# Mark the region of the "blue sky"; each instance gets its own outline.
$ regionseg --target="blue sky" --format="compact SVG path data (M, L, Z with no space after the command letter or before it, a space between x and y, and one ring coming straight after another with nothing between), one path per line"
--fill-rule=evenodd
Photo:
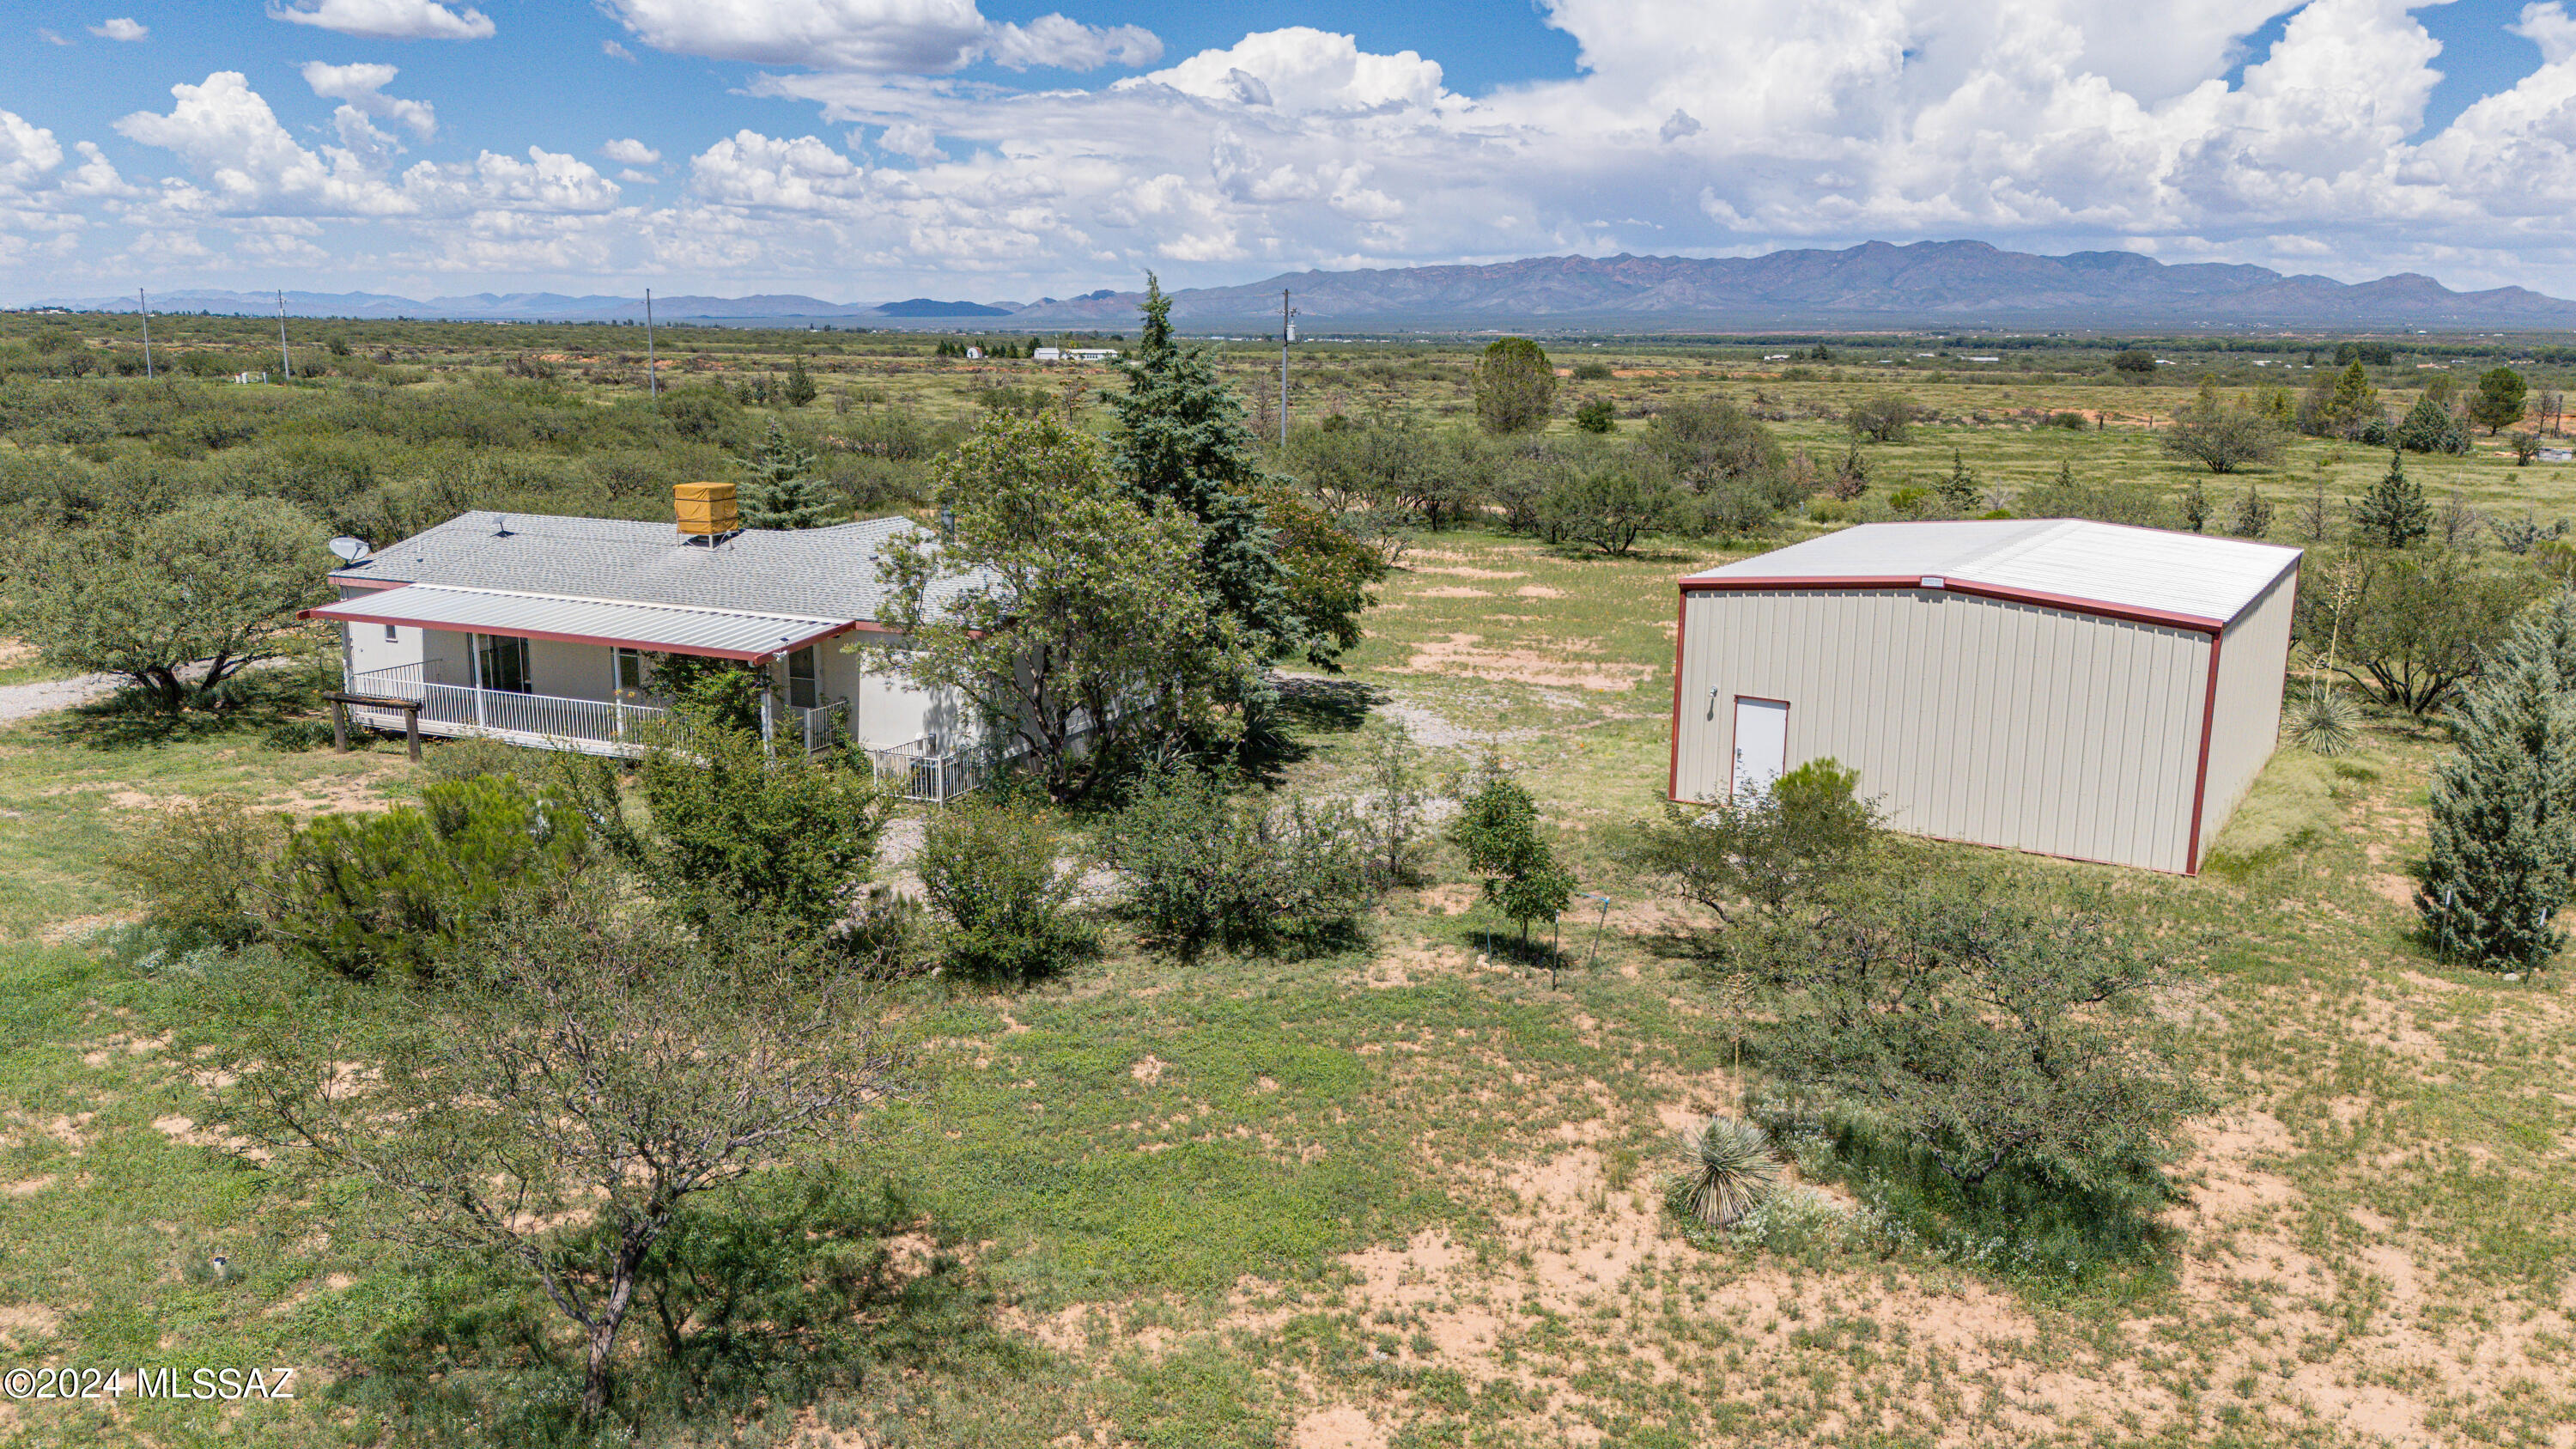
M1020 299L1133 283L1150 266L1177 286L1248 281L1284 270L1628 251L1708 255L1963 236L2038 251L2128 247L2172 260L2249 261L2352 279L2416 269L2463 287L2516 283L2576 296L2576 256L2562 235L2576 169L2576 24L2560 1L2188 0L2110 7L2091 0L1673 0L1175 4L942 0L602 0L596 4L437 0L0 0L0 32L19 59L0 71L0 300L203 286L337 290L799 291L845 301L922 293Z

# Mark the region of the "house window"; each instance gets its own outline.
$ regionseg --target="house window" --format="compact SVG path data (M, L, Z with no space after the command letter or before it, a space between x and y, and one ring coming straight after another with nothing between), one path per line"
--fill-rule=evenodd
M614 689L622 695L641 696L645 691L646 668L642 652L636 649L619 648L614 651Z
M480 636L478 642L479 682L484 689L505 692L528 693L532 690L527 641L523 637Z
M788 702L796 709L815 709L819 705L818 664L815 648L809 646L791 653L787 660Z
M398 642L398 627L392 624L384 624L383 629L383 635L384 641L389 643Z

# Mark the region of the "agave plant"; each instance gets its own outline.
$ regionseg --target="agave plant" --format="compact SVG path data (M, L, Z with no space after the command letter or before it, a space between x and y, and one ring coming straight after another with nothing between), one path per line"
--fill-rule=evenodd
M2293 703L2289 724L2293 742L2312 753L2329 758L2351 750L2359 738L2360 713L2356 704L2334 685L2316 685Z
M1682 1139L1682 1170L1675 1185L1677 1206L1692 1217L1713 1227L1729 1227L1770 1198L1778 1187L1778 1170L1768 1132L1749 1120L1719 1116L1685 1132Z

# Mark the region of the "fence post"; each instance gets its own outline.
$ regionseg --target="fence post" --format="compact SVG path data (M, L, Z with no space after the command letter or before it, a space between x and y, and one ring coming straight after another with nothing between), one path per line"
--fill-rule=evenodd
M348 707L344 701L335 698L332 702L332 720L335 752L348 752Z
M411 763L418 764L421 759L421 736L419 726L420 703L414 702L405 705L405 724L407 751Z

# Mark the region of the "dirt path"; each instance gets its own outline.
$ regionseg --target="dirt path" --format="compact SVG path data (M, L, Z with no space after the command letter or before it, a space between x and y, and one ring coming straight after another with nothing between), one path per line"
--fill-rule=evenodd
M12 723L41 714L93 701L113 692L123 682L121 676L101 673L78 676L73 678L4 686L0 686L0 724Z

